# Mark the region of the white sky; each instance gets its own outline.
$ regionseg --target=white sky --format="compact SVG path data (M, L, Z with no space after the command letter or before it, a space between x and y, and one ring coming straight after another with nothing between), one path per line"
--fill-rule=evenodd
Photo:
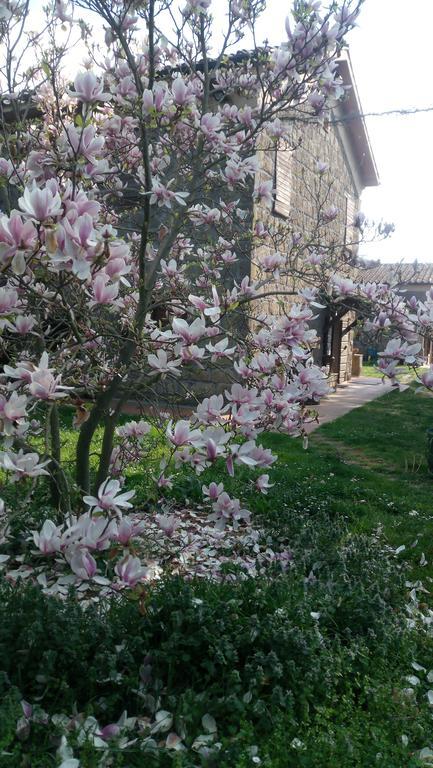
M421 262L433 262L433 247L429 240L429 224L433 215L431 199L431 180L433 176L433 111L425 114L370 117L366 120L381 182L380 187L366 189L362 198L362 209L369 218L394 222L397 230L388 240L367 245L362 248L362 255L384 261L412 261L416 258ZM364 113L433 105L431 50L431 31L433 27L433 0L411 0L409 9L407 0L365 0L357 27L349 37L352 62ZM285 39L284 21L292 0L267 0L267 9L262 18L258 32L259 45L266 37L272 44L278 44ZM212 11L218 22L223 20L225 0L212 0ZM32 12L36 11L41 0L32 0ZM81 61L71 61L72 67L80 68ZM240 47L249 47L247 39ZM83 12L77 8L77 16Z

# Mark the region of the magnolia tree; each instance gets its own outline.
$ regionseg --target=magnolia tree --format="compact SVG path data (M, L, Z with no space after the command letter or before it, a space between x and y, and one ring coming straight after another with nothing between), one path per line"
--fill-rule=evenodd
M335 63L362 3L346 0L323 9L320 2L294 2L293 18L282 24L283 43L277 49L255 42L264 0L226 0L223 29L213 20L211 0L188 0L182 8L172 0L76 0L75 5L59 0L47 10L44 30L33 33L29 0L0 1L0 29L5 57L1 72L1 179L4 211L0 220L0 322L3 366L0 384L0 423L3 443L0 466L9 481L24 483L30 496L37 482L50 482L54 505L66 516L46 523L33 539L39 553L60 554L78 579L98 579L98 554L117 543L121 553L110 579L99 575L100 583L135 586L150 574L127 547L143 529L143 522L129 515L135 490L122 488L127 468L146 460L149 434L157 430L168 446L154 481L162 492L174 482L173 472L182 465L199 474L217 464L232 477L240 466L254 469L257 490L265 494L271 485L268 471L276 457L259 443L264 429L301 435L309 406L328 391L325 371L313 364L311 349L317 338L309 325L321 305L362 310L373 329L392 328L396 334L382 355L382 372L393 377L399 361L416 365L421 344L413 341L420 325L428 330L433 320L433 295L422 305L408 304L386 287L356 283L345 272L347 252L324 233L339 213L327 201L326 167L318 164L318 215L310 233L274 229L251 216L251 200L272 206L273 184L258 177L258 148L282 146L294 151L287 127L299 116L321 122L344 92ZM211 518L219 530L250 518L240 499L231 497L221 482L210 482L201 489ZM78 433L73 471L62 455L58 408L75 407L74 425ZM212 368L227 380L221 392L200 399L191 380L212 380ZM188 418L175 419L168 405L188 398L193 403ZM141 417L119 426L119 416L129 400ZM281 312L274 316L264 313L264 298L280 296ZM70 76L73 53L86 46L85 64ZM177 524L171 516L161 515L158 527L171 536ZM253 41L251 52L230 53L246 33ZM93 41L105 31L105 46Z

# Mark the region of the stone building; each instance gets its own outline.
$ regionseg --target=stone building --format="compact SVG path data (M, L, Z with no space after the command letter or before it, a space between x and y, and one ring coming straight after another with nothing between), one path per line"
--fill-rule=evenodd
M275 191L275 202L271 212L260 205L254 206L253 219L265 219L268 227L288 223L293 232L311 233L317 221L320 206L324 204L328 209L335 208L338 212L335 219L326 226L323 233L341 248L349 274L357 254L357 234L352 224L360 207L360 196L365 187L379 185L378 174L362 111L349 55L346 51L337 64L339 73L346 88L346 96L333 108L333 121L323 126L310 121L300 123L296 120L288 122L293 149L259 150L260 171L256 183L272 180ZM314 351L315 361L329 370L330 383L335 385L351 378L351 372L355 316L353 312L337 313L323 310L315 321L320 343ZM327 164L333 184L326 191L325 202L313 196L318 184L317 162ZM281 310L275 300L266 307L267 312L277 313ZM300 285L295 269L291 281L291 288L295 291Z

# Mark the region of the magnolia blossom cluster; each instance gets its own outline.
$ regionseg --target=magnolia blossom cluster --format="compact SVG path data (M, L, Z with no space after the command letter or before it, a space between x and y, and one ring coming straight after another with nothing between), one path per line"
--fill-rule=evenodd
M5 364L0 381L0 411L0 430L6 450L0 452L0 466L8 472L13 481L25 478L33 478L49 474L47 467L51 460L41 461L38 453L27 446L27 450L21 447L17 452L13 450L15 443L21 441L30 435L38 434L40 427L39 420L31 418L31 411L36 403L54 403L66 396L65 388L61 383L61 375L53 375L53 369L49 367L48 353L43 353L37 364L24 360L19 361L15 367Z
M111 583L112 589L118 589L126 586L131 588L153 576L152 569L143 567L139 558L133 556L128 549L130 542L142 531L142 523L122 514L123 510L133 507L129 501L134 495L134 491L120 493L120 483L113 479L105 482L100 488L96 497L86 496L83 501L90 509L69 523L58 526L50 520L46 520L40 532L33 532L33 541L38 550L45 555L58 555L63 557L78 580L96 580L96 583L110 585L110 581L105 574L100 573L96 556L116 544L123 550L122 556L114 566L114 579Z
M0 555L0 570L10 583L26 579L40 586L45 594L66 597L72 587L84 606L131 589L140 594L144 587L167 574L179 575L185 578L204 578L219 581L223 579L241 579L266 574L270 568L286 571L292 565L293 553L282 542L278 549L271 548L267 535L251 526L239 508L239 501L231 499L225 491L222 483L203 486L204 497L209 502L211 514L206 515L206 510L178 507L168 504L156 515L131 512L133 491L123 491L118 480L108 480L100 488L97 495L84 498L88 511L61 524L46 520L40 529L31 532L26 550L18 555ZM257 477L255 487L265 494L272 485L267 474ZM239 514L230 529L225 530L223 514L232 519L234 508ZM224 523L214 526L215 519ZM237 525L241 518L243 522L242 528Z

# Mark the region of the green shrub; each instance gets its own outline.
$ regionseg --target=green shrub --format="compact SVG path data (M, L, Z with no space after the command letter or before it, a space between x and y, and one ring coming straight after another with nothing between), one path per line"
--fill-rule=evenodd
M31 755L54 750L60 736L52 726L32 726L29 739L17 745L14 730L21 698L37 703L50 714L76 712L95 716L102 725L116 721L122 712L147 714L155 700L175 715L174 729L184 729L188 746L201 731L201 717L208 712L215 717L222 746L215 764L228 767L253 765L250 746L257 745L264 766L317 766L320 753L326 765L368 766L372 762L341 762L347 739L367 755L384 750L394 761L404 747L396 744L392 697L387 701L380 729L377 703L370 713L369 692L387 685L392 667L397 683L409 672L414 643L397 618L402 593L395 570L380 545L354 535L322 513L298 520L288 514L283 525L292 526L295 556L293 568L269 578L217 584L205 581L166 580L137 602L125 599L83 609L71 598L64 602L44 596L36 586L12 587L3 582L0 587L0 669L1 675L0 742L10 755L3 755L6 768L37 764ZM148 766L197 766L197 758L189 753L159 753L146 757ZM144 754L136 746L125 753L113 747L113 766L139 766ZM291 750L291 763L285 763L279 752L282 748L298 737L308 746L307 752ZM78 747L86 768L98 765L98 751L89 744ZM370 721L378 733L370 743L364 730Z

